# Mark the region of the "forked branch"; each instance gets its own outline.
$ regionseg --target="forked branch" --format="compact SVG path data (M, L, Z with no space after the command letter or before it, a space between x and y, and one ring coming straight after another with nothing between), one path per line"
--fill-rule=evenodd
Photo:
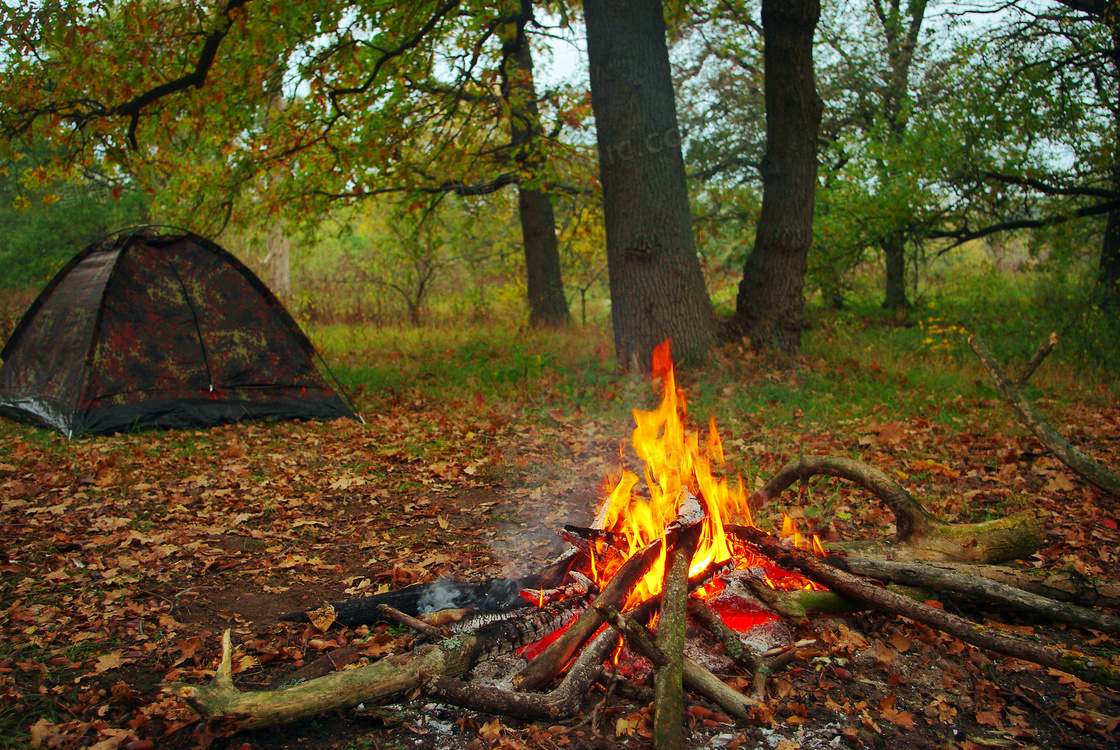
M1004 400L1016 413L1021 424L1031 431L1045 447L1073 472L1095 486L1116 496L1120 496L1120 475L1102 466L1070 444L1026 398L1022 392L1022 386L1056 342L1056 335L1052 334L1048 346L1044 345L1032 359L1018 379L1014 382L1005 376L995 358L979 334L973 334L968 340L970 345L995 382Z

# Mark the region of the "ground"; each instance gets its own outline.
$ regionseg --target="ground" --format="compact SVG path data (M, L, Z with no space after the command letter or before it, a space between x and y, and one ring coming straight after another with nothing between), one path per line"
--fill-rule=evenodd
M649 708L629 700L590 694L581 718L551 727L424 703L345 710L279 728L224 737L208 735L166 685L206 682L217 665L222 630L233 630L235 683L245 691L279 686L325 664L320 658L356 642L365 661L407 647L408 635L397 629L316 629L280 619L284 613L447 576L479 581L536 570L563 549L554 532L565 523L588 524L632 426L578 409L536 410L474 400L452 404L409 397L375 403L363 423L237 425L198 431L155 431L71 440L7 421L0 429L0 747L232 748L575 748L648 746ZM768 701L750 726L730 723L698 702L689 717L688 747L919 748L1116 747L1120 694L1055 671L983 651L914 623L884 614L867 612L793 622L796 638L814 641L768 687ZM1071 475L1020 428L998 400L958 396L947 420L933 404L929 413L888 419L885 411L831 424L769 422L766 414L745 414L720 423L725 449L748 483L761 483L798 452L853 456L889 472L947 520L978 520L1036 506L1050 513L1043 549L1022 564L1120 580L1120 504ZM890 534L891 514L870 496L836 481L817 480L807 495L781 497L782 508L828 539ZM1073 646L1120 664L1120 636L1032 620L1000 610L946 605L969 617L1044 643ZM1120 410L1107 402L1061 407L1054 420L1070 439L1113 466L1120 446ZM757 509L760 526L772 523L779 508ZM732 684L747 684L744 675L728 674Z

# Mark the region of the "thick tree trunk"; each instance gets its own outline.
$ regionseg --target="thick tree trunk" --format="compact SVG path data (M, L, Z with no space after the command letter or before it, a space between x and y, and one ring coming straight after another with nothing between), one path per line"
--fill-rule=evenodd
M1106 300L1110 300L1114 307L1120 307L1120 212L1115 211L1108 214L1100 258L1098 278L1104 290ZM1113 189L1120 191L1120 168L1118 168L1113 183Z
M763 196L754 249L745 261L743 278L739 286L735 313L728 325L732 335L748 337L753 345L793 353L799 349L803 319L803 287L811 238L817 171L817 132L823 108L815 88L812 52L813 34L820 15L820 0L762 0L767 138L766 153L762 164Z
M886 270L885 297L882 305L884 309L893 310L900 310L909 307L906 291L905 267L906 263L905 252L905 237L900 233L893 233L879 242L884 255Z
M712 341L715 330L712 310L694 245L688 199L661 3L657 0L586 0L584 4L593 110L596 121L616 355L624 366L647 372L653 349L666 339L672 339L675 358L682 362L703 356Z
M530 310L530 324L535 327L559 327L569 324L570 318L562 281L560 258L553 207L548 193L523 185L531 181L541 166L538 141L542 137L534 82L531 49L524 27L532 18L533 6L531 0L521 0L517 5L518 21L507 25L503 48L503 95L510 109L511 143L521 176L519 188L519 211L527 276L527 297Z
M1111 304L1114 312L1120 308L1120 212L1114 211L1108 214L1103 238L1098 270L1098 279L1103 289L1105 301ZM1110 171L1111 188L1115 191L1120 189L1120 116L1114 116L1112 125L1113 131L1113 165ZM1111 60L1112 72L1116 79L1120 79L1120 28L1110 23L1112 39ZM1112 90L1115 101L1120 102L1120 85ZM1115 105L1112 111L1117 112Z

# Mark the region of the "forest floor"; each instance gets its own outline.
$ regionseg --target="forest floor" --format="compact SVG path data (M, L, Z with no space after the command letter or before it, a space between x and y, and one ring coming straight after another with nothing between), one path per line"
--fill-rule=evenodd
M547 378L524 399L445 395L415 388L364 394L359 400L366 422L241 424L199 431L152 431L68 441L54 433L0 420L0 746L66 748L297 748L343 750L413 748L640 748L649 746L650 708L592 692L579 719L554 725L533 724L417 701L333 713L279 728L213 738L166 685L207 682L216 670L222 630L233 629L235 683L244 691L279 686L324 655L357 641L364 661L407 648L408 636L395 628L332 629L325 633L278 618L283 613L444 577L484 580L536 571L563 549L554 532L566 523L589 524L632 431L620 402L653 406L654 393L621 377L599 390L605 408L549 395ZM699 707L689 714L689 748L1115 748L1120 742L1120 694L1029 663L985 652L905 619L867 612L793 622L795 637L815 642L768 685L768 701L751 725L731 723ZM929 397L922 413L898 413L891 394L907 386L895 374L847 359L804 361L784 370L728 350L716 358L718 389L794 389L807 379L827 380L857 369L879 382L880 403L828 422L778 409L719 415L719 428L731 468L756 487L800 453L852 456L894 475L935 513L950 521L981 520L1035 507L1049 513L1041 551L1018 565L1120 580L1120 499L1106 496L1069 473L1015 422L1009 409L979 385ZM770 528L782 509L827 540L889 536L894 531L890 511L857 487L819 478L803 498L791 493L756 513L758 525ZM1114 395L1052 399L1043 391L1038 402L1068 439L1109 467L1120 466L1120 407ZM979 622L1043 643L1076 647L1120 666L1120 637L991 609L954 609ZM702 376L682 377L686 394ZM706 412L691 415L704 428ZM599 707L600 722L586 720Z

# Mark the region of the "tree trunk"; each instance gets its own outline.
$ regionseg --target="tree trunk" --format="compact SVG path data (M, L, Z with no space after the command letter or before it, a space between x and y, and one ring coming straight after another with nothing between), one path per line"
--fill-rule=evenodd
M885 298L882 305L885 310L900 310L909 307L906 290L905 267L906 263L905 250L905 236L900 232L894 232L879 242L884 254L886 269Z
M680 141L661 3L657 0L585 0L584 5L593 111L596 122L616 355L623 365L638 371L649 371L653 349L666 339L672 339L674 355L680 362L703 357L715 333L714 318L692 236L685 171Z
M527 276L527 297L530 310L530 324L535 327L561 327L571 322L563 286L554 213L549 194L524 184L531 181L541 166L538 140L542 137L533 74L531 51L525 27L532 18L533 8L531 0L519 0L516 23L507 24L503 38L502 91L510 110L511 144L521 177L518 189L520 219Z
M278 220L269 231L266 245L267 249L266 262L270 289L277 297L286 302L291 299L290 239L285 233L285 222Z
M746 261L738 292L735 314L729 322L729 333L750 338L752 345L793 353L799 349L803 319L803 287L811 238L817 171L817 133L823 106L815 88L812 52L813 34L820 15L820 0L762 0L767 141L762 167L763 199L754 248Z
M887 3L875 3L876 14L882 26L885 40L888 68L885 72L887 83L881 94L881 108L888 127L888 137L893 147L900 147L906 133L910 108L909 79L915 52L918 48L920 33L927 5L927 0L914 0L907 3L904 11L900 0L892 0ZM906 240L917 231L912 217L887 232L880 242L885 257L886 275L883 309L900 310L910 307L906 292ZM891 157L879 166L882 178L888 180L897 167Z

